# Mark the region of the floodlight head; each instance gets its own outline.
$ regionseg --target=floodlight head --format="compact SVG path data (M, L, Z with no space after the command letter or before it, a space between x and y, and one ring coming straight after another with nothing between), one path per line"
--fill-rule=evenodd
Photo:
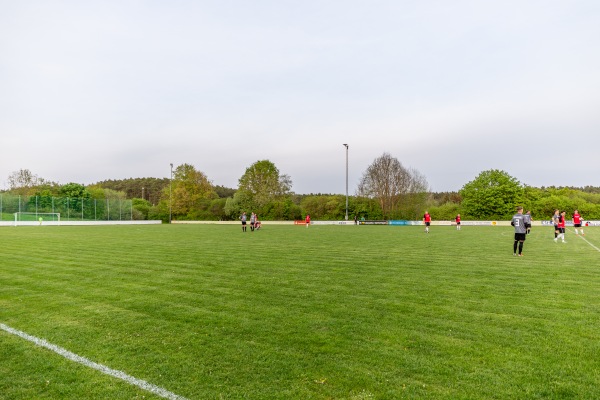
M348 148L348 144L343 144L343 147L344 145L347 149Z

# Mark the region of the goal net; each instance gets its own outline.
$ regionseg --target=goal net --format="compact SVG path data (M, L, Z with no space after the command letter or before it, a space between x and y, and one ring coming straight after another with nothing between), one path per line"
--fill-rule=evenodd
M60 213L19 212L14 212L14 225L33 225L37 224L41 225L47 222L60 223Z

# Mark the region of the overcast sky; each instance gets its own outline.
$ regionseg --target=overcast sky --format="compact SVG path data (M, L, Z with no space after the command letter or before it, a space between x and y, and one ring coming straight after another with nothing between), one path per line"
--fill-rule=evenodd
M349 144L349 192L353 195L360 177L373 160L386 152L425 175L433 191L456 191L486 169L502 169L529 186L600 186L600 3L596 0L410 1L406 0L202 1L56 1L0 0L0 188L6 188L8 174L25 168L42 178L64 184L71 182L89 184L103 180L170 176L170 165L192 164L215 184L236 188L240 177L253 162L268 159L292 179L295 193L345 193L346 155L344 143Z

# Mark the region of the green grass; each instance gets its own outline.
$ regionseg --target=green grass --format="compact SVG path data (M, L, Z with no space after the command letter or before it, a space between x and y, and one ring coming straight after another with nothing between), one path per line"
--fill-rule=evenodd
M239 226L162 225L152 226L49 227L0 227L0 322L45 340L92 360L192 399L600 399L600 252L568 231L566 244L552 242L552 228L535 227L525 244L525 258L512 257L512 229L508 227L433 227L427 236L420 227L360 226L269 226L243 234ZM158 398L148 392L75 363L0 330L0 399L113 399ZM600 230L588 227L585 239L600 248Z

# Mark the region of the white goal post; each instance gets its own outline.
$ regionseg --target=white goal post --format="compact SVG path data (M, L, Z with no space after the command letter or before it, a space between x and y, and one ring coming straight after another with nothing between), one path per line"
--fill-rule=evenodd
M14 212L14 226L23 225L41 225L47 222L51 222L53 224L60 224L60 213L52 213L30 212Z

